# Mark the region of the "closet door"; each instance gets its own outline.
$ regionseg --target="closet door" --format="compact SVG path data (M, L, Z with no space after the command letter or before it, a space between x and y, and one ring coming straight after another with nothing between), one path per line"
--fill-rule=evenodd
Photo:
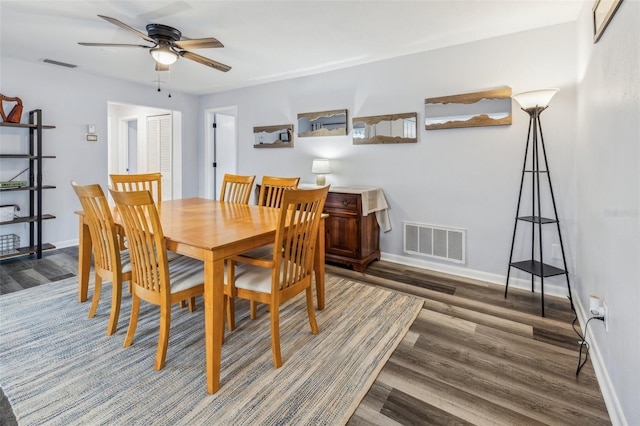
M162 200L172 200L172 128L171 124L172 122L170 113L165 115L151 116L147 116L147 172L160 172L162 175Z

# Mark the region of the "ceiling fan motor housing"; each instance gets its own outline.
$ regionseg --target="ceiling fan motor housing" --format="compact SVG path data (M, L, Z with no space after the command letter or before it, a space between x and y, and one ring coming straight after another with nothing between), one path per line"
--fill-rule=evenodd
M157 40L170 41L179 41L181 38L181 32L178 30L172 27L160 24L149 24L145 26L149 36L150 37Z

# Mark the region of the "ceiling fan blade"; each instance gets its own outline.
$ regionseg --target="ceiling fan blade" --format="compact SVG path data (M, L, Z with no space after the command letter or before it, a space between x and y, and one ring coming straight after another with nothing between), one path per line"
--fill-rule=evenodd
M101 15L97 16L121 28L131 32L144 39L152 43L157 44L156 41L147 35L124 23L114 18L109 17Z
M162 64L158 62L155 62L155 71L168 71L170 66L168 65Z
M223 72L230 71L231 67L215 61L197 54L191 52L185 51L179 51L179 55L202 64L213 68Z
M154 46L150 46L131 44L125 44L103 43L96 43L78 42L79 45L88 46L112 47L133 47L150 48Z
M215 38L211 37L210 38L192 39L186 39L174 42L176 46L182 49L187 49L210 48L221 48L225 46L219 41Z

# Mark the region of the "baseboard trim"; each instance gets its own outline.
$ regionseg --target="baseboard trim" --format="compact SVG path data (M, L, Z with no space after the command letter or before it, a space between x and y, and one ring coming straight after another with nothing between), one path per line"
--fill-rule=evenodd
M396 263L435 271L492 283L504 286L506 281L506 275L495 274L471 269L462 266L443 264L421 259L417 259L413 257L402 256L386 253L381 253L381 259ZM561 285L547 281L545 283L545 296L551 296L564 298L568 297L566 285ZM531 290L531 281L519 278L510 277L509 286L515 288L527 290ZM539 282L535 282L535 291L540 293L540 287Z
M592 322L585 338L589 345L589 354L596 376L612 425L617 426L617 425L624 426L628 425L625 416L609 375L601 354L598 342L593 333L593 325L605 326L598 321ZM584 330L585 324L589 317L581 302L581 298L574 296L574 304L581 329Z

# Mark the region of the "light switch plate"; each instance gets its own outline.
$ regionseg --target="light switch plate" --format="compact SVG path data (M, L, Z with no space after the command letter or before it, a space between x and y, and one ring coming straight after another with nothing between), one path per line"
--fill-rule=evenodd
M89 134L93 134L96 133L96 129L95 125L88 125L87 128L88 128L88 132Z

